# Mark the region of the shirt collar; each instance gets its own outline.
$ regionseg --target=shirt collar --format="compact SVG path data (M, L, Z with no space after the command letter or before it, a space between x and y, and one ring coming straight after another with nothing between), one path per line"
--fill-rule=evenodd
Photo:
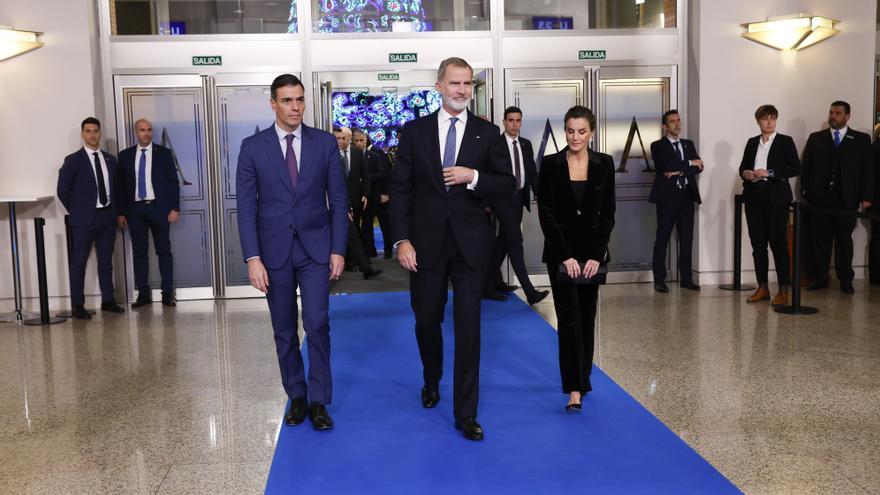
M83 147L87 153L91 155L93 153L99 152L100 150L98 149L94 149L90 148L87 144L83 143Z
M274 125L275 130L278 137L279 141L285 141L287 136L288 132L278 126L277 121ZM303 126L301 123L292 133L297 139L302 140L302 130Z
M438 122L441 124L447 123L453 116L450 114L441 106L438 113ZM468 111L464 110L456 116L461 123L466 125L468 115Z
M846 135L848 130L848 126L845 126L841 128L836 130L832 128L829 128L830 131L833 138L833 136L835 131L839 131L841 138L841 139Z
M136 145L138 150L141 150L146 149L148 152L153 150L152 149L153 143L149 143L148 145L144 146L140 145L140 143L139 143Z
M759 144L765 146L770 146L773 142L776 136L777 136L777 133L778 132L774 131L766 142L763 141L762 136L759 136Z
M672 138L667 135L665 136L668 141L673 144L681 141L681 137L679 135L679 138L675 139Z
M515 137L511 136L505 132L504 135L508 143L512 145L513 141L518 141L518 136Z

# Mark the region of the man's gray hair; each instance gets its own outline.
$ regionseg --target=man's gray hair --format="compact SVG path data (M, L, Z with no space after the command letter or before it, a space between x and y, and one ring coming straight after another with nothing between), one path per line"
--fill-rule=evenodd
M442 61L438 69L437 74L437 82L443 81L446 71L449 66L453 66L467 68L473 76L473 69L468 62L461 58L457 57L451 57Z

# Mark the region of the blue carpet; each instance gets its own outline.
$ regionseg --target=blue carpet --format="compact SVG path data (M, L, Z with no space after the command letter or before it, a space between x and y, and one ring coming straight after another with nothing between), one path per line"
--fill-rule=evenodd
M295 427L282 426L266 489L267 494L316 493L449 494L634 493L741 493L729 481L595 366L592 380L594 391L587 396L582 414L565 414L563 407L567 397L560 392L555 330L516 297L502 303L486 302L483 307L481 383L479 419L487 434L484 442L468 442L453 426L451 399L452 366L451 301L444 326L445 370L439 407L428 411L421 407L419 393L423 382L407 292L336 296L331 299L331 332L333 345L334 401L329 410L337 426L332 432L315 432L308 423Z

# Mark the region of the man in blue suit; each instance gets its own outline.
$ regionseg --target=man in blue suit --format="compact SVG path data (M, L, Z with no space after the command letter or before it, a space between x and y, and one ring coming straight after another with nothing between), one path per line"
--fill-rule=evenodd
M68 211L71 230L71 249L69 263L69 271L73 318L91 320L90 314L84 307L84 281L86 264L94 243L97 255L99 281L102 297L101 311L121 313L125 310L116 304L113 297L112 256L116 233L116 209L118 205L118 196L112 193L116 190L117 163L113 156L100 149L101 131L100 120L89 116L81 122L82 148L66 157L60 170L57 186L57 196Z
M701 287L692 280L692 246L695 210L694 203L701 204L701 199L695 176L703 171L703 163L696 150L693 141L680 138L681 128L681 119L677 110L668 110L662 117L662 126L665 136L652 143L650 147L655 166L655 178L650 194L649 201L656 204L657 214L657 229L653 252L653 265L654 287L657 292L668 293L669 289L665 283L666 273L666 253L673 226L677 228L679 244L679 257L678 261L680 277L679 283L682 288L699 291Z
M241 245L251 284L267 295L283 386L292 403L285 414L285 422L291 426L303 423L307 414L315 430L333 429L333 422L325 407L331 403L332 391L329 327L329 283L343 272L349 225L346 181L336 140L330 133L302 125L305 106L304 86L296 76L283 73L272 82L270 104L277 117L273 126L242 141L237 170L237 214ZM310 368L306 379L297 331L297 285L301 295L303 324L307 337Z
M170 225L179 221L180 188L172 151L152 142L152 124L145 119L140 119L134 123L138 144L121 151L119 155L120 169L120 210L117 222L120 228L128 227L131 235L135 280L138 296L131 308L138 308L152 303L151 290L149 286L149 269L148 246L149 234L152 233L156 253L158 258L161 278L162 302L164 306L176 306L173 291L173 262L170 238Z

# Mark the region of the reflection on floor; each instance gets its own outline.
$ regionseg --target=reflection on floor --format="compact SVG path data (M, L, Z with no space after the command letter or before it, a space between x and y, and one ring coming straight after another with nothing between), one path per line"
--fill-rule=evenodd
M158 305L122 315L98 315L92 322L69 322L45 328L0 325L0 493L261 493L265 488L285 399L281 390L265 300L181 302L175 310L165 311ZM880 338L880 289L857 283L855 296L845 296L835 289L805 294L805 303L820 308L818 315L794 317L775 314L765 305L745 304L745 296L706 286L701 294L673 290L669 295L654 294L649 284L608 286L602 290L596 360L605 372L745 493L876 493L880 482ZM542 302L535 310L553 324L551 301Z

